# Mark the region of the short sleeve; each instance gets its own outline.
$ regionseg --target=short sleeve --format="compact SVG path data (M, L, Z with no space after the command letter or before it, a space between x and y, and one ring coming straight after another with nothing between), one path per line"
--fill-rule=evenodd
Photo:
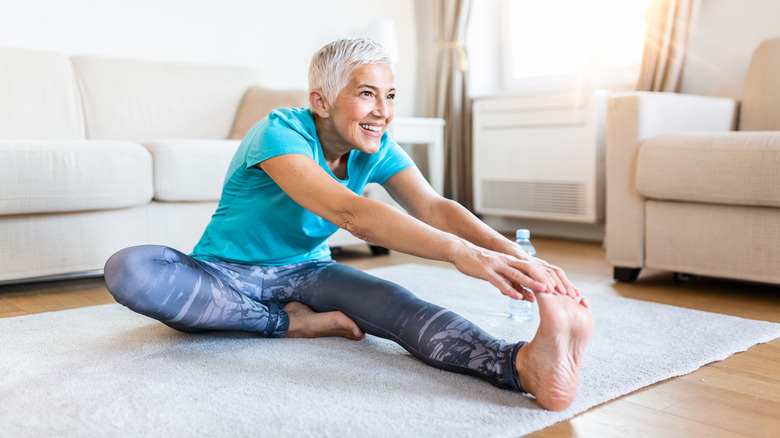
M312 144L316 144L314 139L300 119L278 110L273 110L250 134L250 146L246 158L246 168L252 167L272 157L288 154L302 154L314 159Z
M371 182L382 184L388 179L396 173L406 168L414 166L414 162L404 149L399 146L395 141L393 141L388 132L386 140L385 154L383 158L375 168L370 181Z

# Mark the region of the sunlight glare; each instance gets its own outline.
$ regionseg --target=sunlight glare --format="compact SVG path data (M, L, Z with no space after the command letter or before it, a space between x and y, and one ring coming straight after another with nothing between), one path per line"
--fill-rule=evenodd
M645 12L651 0L510 0L510 28L513 62L513 73L516 78L572 73L584 70L639 65L646 31Z

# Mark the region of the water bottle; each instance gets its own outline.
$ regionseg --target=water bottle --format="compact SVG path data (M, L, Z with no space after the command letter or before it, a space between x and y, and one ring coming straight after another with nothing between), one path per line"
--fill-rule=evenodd
M517 300L510 297L508 307L509 313L509 317L514 320L524 320L531 319L535 314L535 310L534 303L524 300ZM530 240L530 231L527 229L518 229L516 232L516 243L531 256L536 257L536 251Z

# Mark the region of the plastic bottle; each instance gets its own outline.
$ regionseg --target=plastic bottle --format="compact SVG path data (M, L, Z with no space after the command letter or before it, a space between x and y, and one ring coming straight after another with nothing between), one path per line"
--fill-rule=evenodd
M510 318L516 320L525 320L533 318L536 312L534 304L528 301L509 298L509 302L508 309ZM530 240L530 231L527 229L518 229L516 232L516 243L531 256L536 258L536 251Z

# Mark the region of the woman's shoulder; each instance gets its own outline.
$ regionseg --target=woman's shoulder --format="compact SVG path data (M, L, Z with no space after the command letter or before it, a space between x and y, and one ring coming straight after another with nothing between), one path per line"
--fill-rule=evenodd
M266 129L291 129L309 137L313 137L312 134L315 130L313 118L308 107L302 107L298 108L278 108L271 111L267 119Z
M292 153L300 153L309 156L314 156L316 148L316 131L308 108L282 108L273 110L265 119L256 126L253 132L245 138L244 143L246 160L250 163L250 166L277 155Z

